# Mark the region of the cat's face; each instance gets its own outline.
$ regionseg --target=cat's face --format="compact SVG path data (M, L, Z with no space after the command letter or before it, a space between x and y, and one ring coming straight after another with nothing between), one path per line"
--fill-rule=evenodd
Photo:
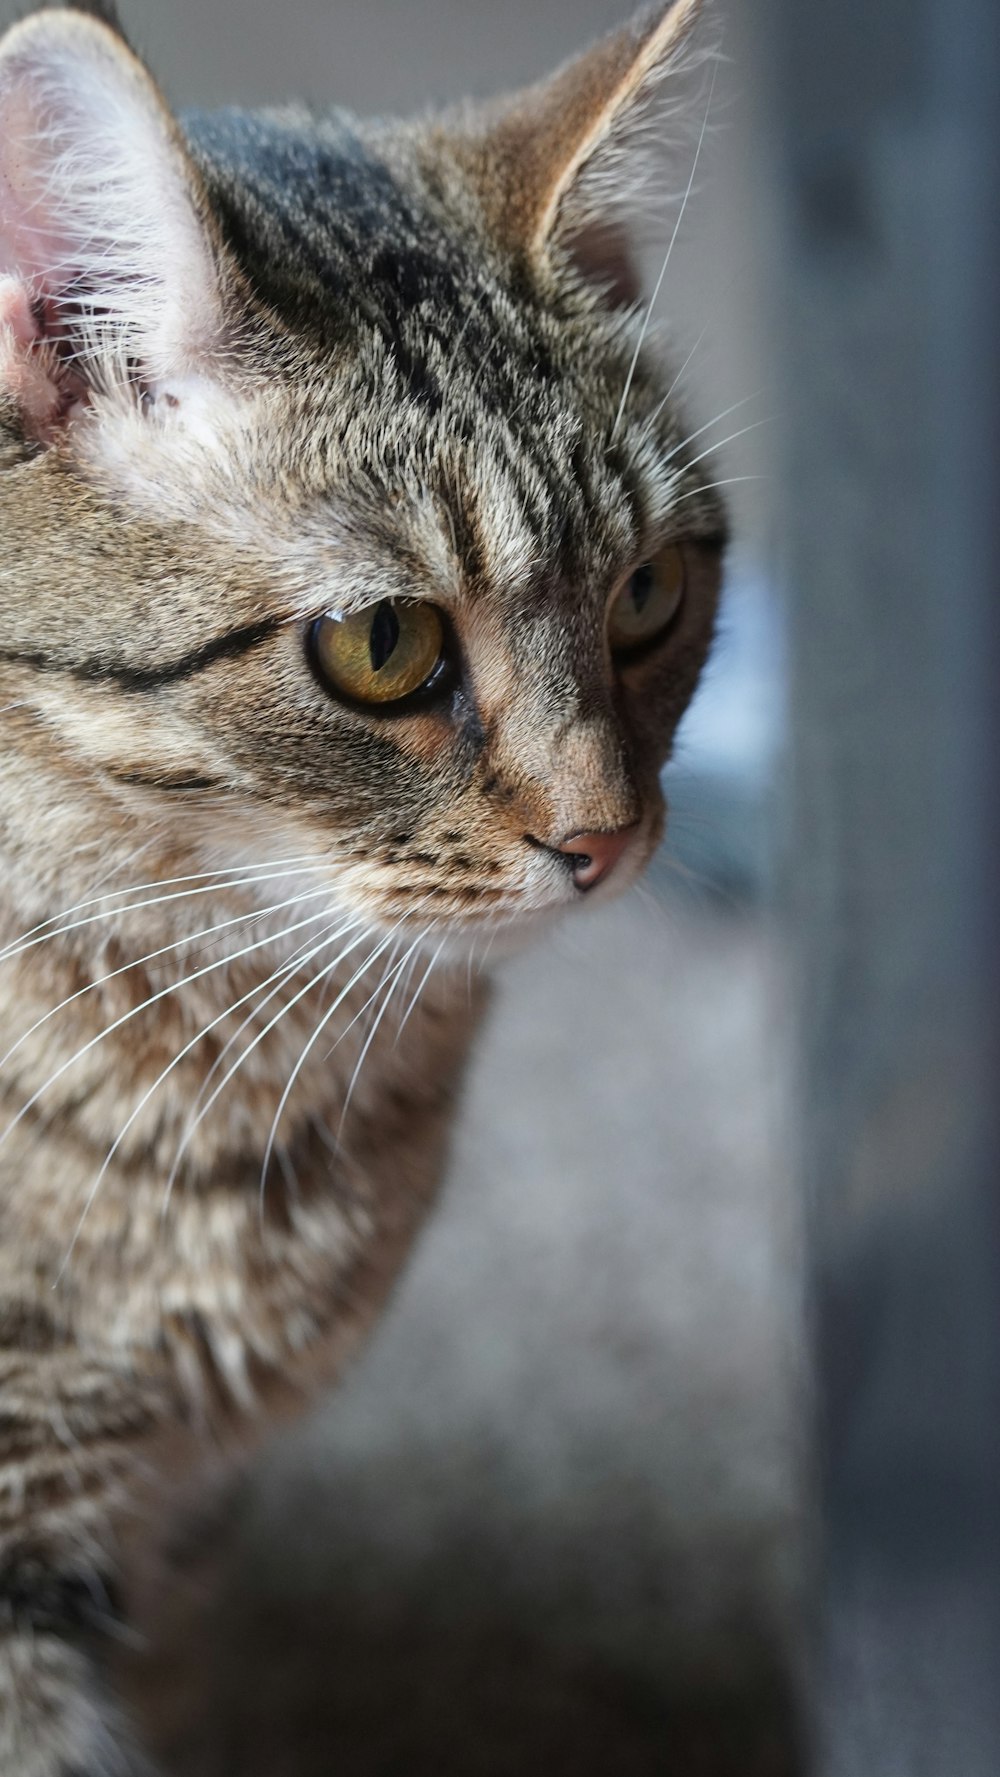
M0 153L0 388L8 396L7 466L0 474L8 585L4 682L17 686L17 744L45 742L100 818L156 834L173 857L204 869L271 859L307 860L339 901L369 921L456 932L530 923L540 914L625 887L647 860L663 829L659 772L710 645L724 526L704 463L694 463L657 366L635 351L638 323L594 290L583 219L570 203L582 178L579 131L598 154L612 100L599 96L567 148L569 97L560 99L544 174L538 144L559 83L496 118L390 131L296 118L192 119L181 143L135 63L102 26L76 19L21 27L0 66L0 110L29 119L39 170ZM105 88L124 114L122 151L142 128L165 238L137 211L132 176L113 173L114 129L93 151L114 225L86 212L96 187L52 201L53 181ZM102 285L97 253L105 226L126 266L119 288ZM70 103L63 64L67 45L92 64ZM650 41L684 6L625 47L651 63ZM532 169L539 188L527 221L519 213ZM128 255L145 261L139 302ZM40 212L56 244L37 246Z

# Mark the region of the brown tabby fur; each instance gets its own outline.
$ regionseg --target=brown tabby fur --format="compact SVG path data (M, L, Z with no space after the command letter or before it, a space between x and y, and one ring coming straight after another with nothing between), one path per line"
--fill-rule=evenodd
M129 1737L91 1675L91 1652L127 1603L134 1558L158 1539L171 1483L251 1442L338 1371L381 1306L435 1191L483 990L468 958L495 936L519 936L580 897L555 848L570 833L637 827L610 893L641 869L663 827L659 772L710 642L722 525L708 467L695 465L658 366L643 353L629 376L639 320L614 300L631 282L614 204L631 128L689 29L694 0L676 0L517 101L398 127L283 113L171 122L145 73L95 7L36 15L0 41L0 124L7 65L15 130L23 67L63 55L155 116L164 187L176 180L198 231L189 338L162 366L117 303L48 284L33 313L0 285L0 948L0 1580L0 1777L118 1771ZM386 717L337 705L305 666L303 628L314 615L404 594L446 607L473 687L452 701ZM668 645L619 673L610 672L602 625L612 591L666 542L687 548L688 593ZM173 1165L210 1067L245 1059ZM279 1101L302 1056L263 1183L262 1166ZM352 917L355 925L296 966L294 953ZM266 1004L263 985L287 961L284 983Z

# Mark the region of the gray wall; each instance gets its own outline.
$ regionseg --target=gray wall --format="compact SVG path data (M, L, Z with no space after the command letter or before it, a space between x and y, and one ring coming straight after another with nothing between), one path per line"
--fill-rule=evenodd
M771 7L776 174L784 202L773 306L781 324L782 482L792 634L795 812L788 871L803 1043L800 1079L821 1398L820 1481L825 1544L818 1623L817 1769L826 1777L990 1777L1000 1769L1000 1337L996 1008L998 733L997 323L1000 25L995 0L844 0L827 8L780 0Z

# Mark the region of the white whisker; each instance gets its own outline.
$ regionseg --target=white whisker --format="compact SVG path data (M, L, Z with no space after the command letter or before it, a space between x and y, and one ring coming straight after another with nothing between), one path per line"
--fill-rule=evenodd
M319 943L302 945L278 973L275 985L270 987L274 975L258 985L257 993L269 988L263 999L254 1005L233 1034L229 1037L203 1080L188 1116L165 1186L161 1214L166 1214L181 1161L195 1131L210 1107L204 1102L212 1081L225 1063L225 1059L245 1031L282 990L289 980L312 960L323 948L357 927L362 922L356 917L324 933ZM233 1073L237 1071L245 1056L241 1053ZM325 969L316 980L325 978Z
M286 983L287 978L306 965L317 952L318 945L309 940L299 946L287 962L277 983L257 1005L252 1007L237 1029L227 1041L209 1070L199 1089L192 1110L198 1109L211 1082L224 1062L226 1055L244 1032L260 1015L264 1007L274 999ZM346 920L337 927L332 921L330 928L322 936L320 943L336 940L362 923L360 917L356 916ZM267 982L262 982L261 988L268 986Z
M205 928L189 937L184 936L130 961L89 983L68 996L37 1019L0 1058L0 1072L20 1047L47 1022L74 1002L117 978L181 948L188 943L193 944L213 933L221 932L235 925L267 917L320 896L329 896L329 891L324 888L302 893L266 908L234 916Z
M679 387L708 333L712 322L708 321L702 328L687 354L682 365L675 375L665 395L658 404L650 418L650 423L654 422ZM721 287L720 294L728 297L738 277L738 272L734 272Z
M410 957L403 984L403 988L404 996L408 991L416 965L419 950L415 949ZM402 1026L397 1026L396 1041Z
M71 1241L52 1287L58 1285L71 1259L86 1219L114 1157L127 1133L161 1084L199 1043L215 1028L259 991L261 983L256 985L213 1018L196 1033L171 1060L139 1100L112 1144L87 1196ZM267 985L274 977L273 973L263 985ZM282 936L297 928L291 927ZM224 959L231 962L237 958Z
M395 932L410 914L403 914L340 991L320 1020L303 1048L284 1088L273 1119L261 1167L260 1182L260 1211L262 1216L267 1174L281 1116L300 1072L317 1041L344 1000L374 961L383 952ZM368 1000L346 1027L342 1037L368 1006Z
M651 418L655 420L677 390L709 330L710 323L706 323L702 329L686 357L683 364L674 377L665 395L657 406Z
M99 1043L153 1005L195 981L221 968L226 967L268 944L279 942L293 932L326 916L321 910L288 927L281 933L258 940L233 954L216 960L150 996L138 1006L131 1009L93 1037L55 1070L19 1110L0 1135L0 1147L48 1089L74 1065L94 1049Z
M396 1032L395 1042L398 1043L431 973L447 942L447 935L441 939L431 958Z
M725 478L707 483L703 483L696 487L678 495L671 504L675 507L686 500L698 497L710 491L741 483L754 482L769 479L763 474L745 474Z
M375 989L357 1016L360 1017L367 1008L375 1003L382 988L393 972L395 963L399 953L401 939L397 938L389 952L389 956ZM339 1035L327 1052L324 1059L328 1059L338 1045L341 1039ZM354 1025L358 1018L354 1018L346 1027L342 1035Z
M647 306L630 364L625 385L612 430L611 437L613 442L619 428L654 308L661 290L694 183L711 110L718 66L717 60L713 65L707 103L690 175L664 260Z
M671 448L662 461L666 465L698 438L713 427L752 401L759 398L764 390L756 390L751 394L734 403L713 418L689 433ZM650 425L655 419L664 403L661 403L650 418Z
M502 929L500 923L494 923L488 937L484 951L480 961L478 972L481 976L488 964L490 954L499 932Z
M715 442L684 464L685 470L689 470L708 457L720 451L729 444L757 429L771 422L771 416L766 416L741 428L721 440Z
M339 1139L342 1134L350 1105L363 1065L399 980L403 969L412 951L416 951L428 934L429 927L413 944L393 971L384 997L370 1028L352 1073L342 1109L337 1133ZM381 992L382 983L376 993Z
M268 1022L240 1054L202 1105L189 1130L185 1131L183 1143L187 1144L196 1129L208 1114L229 1083L251 1055L289 1012L317 985L322 981L362 942L368 928L366 926L336 957L313 976ZM297 967L301 968L330 943L334 943L343 933L339 931L324 938ZM171 1179L175 1176L180 1153L175 1158ZM276 977L272 976L261 986L268 986ZM370 957L362 967L362 972L368 965Z
M266 873L239 877L235 880L215 879L205 886L113 907L64 925L55 924L66 915L56 915L34 927L0 951L0 962L22 954L41 943L63 936L90 924L136 912L145 908L233 889L252 886L285 876L308 875L315 872L315 864L301 867L269 867ZM116 894L134 891L111 891L78 904L68 912L114 898ZM202 879L196 878L176 878L177 882ZM159 887L165 884L147 884L146 887Z

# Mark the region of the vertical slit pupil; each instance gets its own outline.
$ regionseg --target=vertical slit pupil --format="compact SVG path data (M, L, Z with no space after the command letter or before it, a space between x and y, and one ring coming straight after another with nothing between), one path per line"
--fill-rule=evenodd
M645 565L633 574L631 582L631 589L634 607L637 614L641 614L647 604L653 589L654 579L652 565Z
M399 620L391 602L384 599L377 607L373 616L369 638L369 651L372 670L377 673L384 667L396 648L400 632Z

